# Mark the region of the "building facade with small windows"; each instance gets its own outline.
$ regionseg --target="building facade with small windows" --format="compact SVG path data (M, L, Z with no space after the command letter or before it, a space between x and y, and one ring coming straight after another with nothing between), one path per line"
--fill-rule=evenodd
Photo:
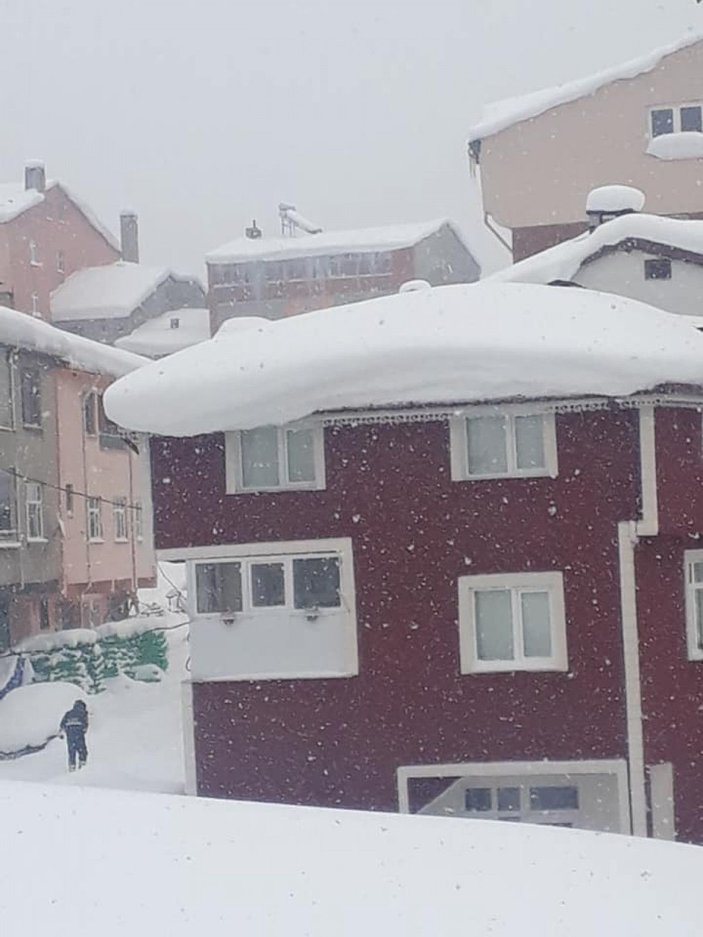
M280 238L240 238L213 251L207 256L211 333L215 334L225 320L237 317L260 317L275 319L333 305L351 303L397 292L402 283L420 278L434 285L476 281L480 275L480 268L453 222L440 221L347 231L335 231Z
M703 60L703 38L700 33L687 34L680 41L597 74L490 106L469 132L469 151L472 171L480 175L483 207L492 220L510 231L515 262L581 233L586 227L582 207L590 190L615 182L636 186L647 195L648 210L663 215L696 218L703 217L703 193L699 184L703 144L703 105L698 78Z
M14 310L0 308L0 652L41 631L95 624L119 613L140 584L151 584L154 576L150 499L145 459L121 436L103 414L101 394L113 379L142 364L143 359L68 335Z
M186 687L186 752L190 790L210 796L542 823L703 842L700 648L703 644L703 536L702 337L681 318L618 296L524 284L477 284L393 296L349 310L329 309L204 344L127 376L106 393L108 414L131 430L150 432L156 542L162 557L187 563L192 625L192 680Z

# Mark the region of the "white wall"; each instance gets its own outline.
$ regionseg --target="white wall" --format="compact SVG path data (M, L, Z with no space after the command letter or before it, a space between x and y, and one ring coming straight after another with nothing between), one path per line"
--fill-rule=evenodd
M703 266L681 261L672 261L672 276L670 280L646 280L644 274L644 260L656 257L638 250L629 252L617 251L605 255L582 267L573 281L590 289L613 293L640 300L669 311L686 315L703 316Z

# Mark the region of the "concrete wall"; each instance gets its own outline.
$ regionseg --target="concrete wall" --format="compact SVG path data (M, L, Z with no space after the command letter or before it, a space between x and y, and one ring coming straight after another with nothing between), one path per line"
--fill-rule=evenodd
M633 79L616 81L589 95L516 124L482 141L480 167L484 206L499 224L511 229L544 225L556 225L583 220L587 193L596 186L620 182L641 188L647 196L646 210L660 215L703 211L703 189L700 185L701 161L696 159L665 161L646 155L649 138L649 108L701 101L700 75L703 68L703 41L664 58L656 68Z
M648 254L638 250L608 253L583 266L573 280L579 284L590 289L613 293L640 300L671 312L687 315L703 316L703 266L679 260L671 260L672 275L670 280L646 280L644 274L644 260L649 259L658 259L657 255Z

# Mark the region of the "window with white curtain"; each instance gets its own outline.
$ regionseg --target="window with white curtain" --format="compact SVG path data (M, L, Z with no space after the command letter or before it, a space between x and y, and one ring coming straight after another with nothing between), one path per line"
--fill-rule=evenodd
M27 541L44 540L43 504L42 487L39 483L27 481L25 485L26 529L27 537Z
M484 411L468 416L455 418L450 422L452 475L453 480L475 480L505 477L538 476L557 476L557 457L554 415L542 413L507 413Z
M263 427L227 434L226 450L228 491L233 492L315 489L324 488L324 466L323 431L321 427Z

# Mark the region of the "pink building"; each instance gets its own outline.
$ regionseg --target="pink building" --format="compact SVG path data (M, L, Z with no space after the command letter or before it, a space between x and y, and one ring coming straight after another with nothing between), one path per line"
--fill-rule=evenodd
M184 739L191 790L207 796L541 823L703 842L701 710L703 706L703 464L702 460L703 338L686 320L631 300L585 290L518 284L443 287L305 315L216 338L128 375L107 391L108 412L129 429L156 433L151 443L156 542L162 558L187 562L191 621L191 677L185 700L193 715Z
M46 179L44 167L38 162L26 166L24 183L0 183L0 304L49 319L51 292L61 285L69 274L85 267L112 263L120 259L120 246L111 234L97 219L62 183Z

